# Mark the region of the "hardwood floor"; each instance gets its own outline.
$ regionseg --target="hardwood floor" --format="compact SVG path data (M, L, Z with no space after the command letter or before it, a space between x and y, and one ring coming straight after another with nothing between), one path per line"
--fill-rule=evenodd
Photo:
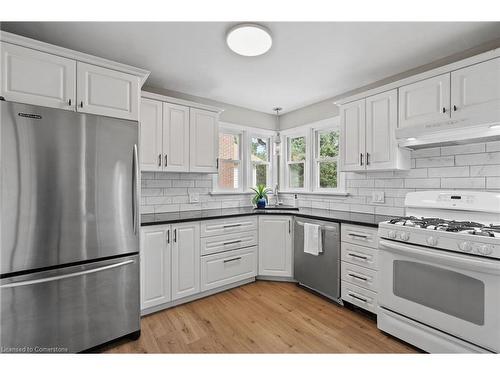
M103 352L110 353L417 353L416 349L383 333L376 328L376 321L362 313L338 306L291 283L259 281L253 283L166 310L144 317L141 324L142 332L140 339L135 341L124 340L103 348Z

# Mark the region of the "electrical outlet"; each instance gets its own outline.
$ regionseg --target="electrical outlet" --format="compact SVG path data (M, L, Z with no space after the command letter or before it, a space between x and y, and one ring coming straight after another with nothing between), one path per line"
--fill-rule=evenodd
M384 203L385 201L385 195L383 191L373 191L372 194L372 203Z
M190 193L189 196L189 203L198 203L200 202L200 198L199 193Z

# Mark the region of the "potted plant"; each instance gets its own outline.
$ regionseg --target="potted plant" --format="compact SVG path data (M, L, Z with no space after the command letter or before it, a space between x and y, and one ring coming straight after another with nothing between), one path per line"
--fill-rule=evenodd
M267 204L268 198L267 194L272 191L270 190L272 189L266 187L264 184L259 184L255 188L251 188L255 193L254 197L252 198L252 202L257 208L261 209L265 208L266 204Z

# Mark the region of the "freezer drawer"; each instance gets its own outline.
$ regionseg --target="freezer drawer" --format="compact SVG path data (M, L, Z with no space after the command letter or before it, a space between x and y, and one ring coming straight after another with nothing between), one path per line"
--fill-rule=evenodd
M140 330L139 311L139 259L137 255L98 262L2 279L0 285L1 311L1 327L0 346L3 351L21 351L25 348L42 352L78 352L136 331Z

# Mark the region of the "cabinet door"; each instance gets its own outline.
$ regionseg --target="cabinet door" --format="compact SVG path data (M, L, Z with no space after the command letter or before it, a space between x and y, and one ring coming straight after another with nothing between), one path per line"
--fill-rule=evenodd
M163 133L164 171L170 171L185 172L189 171L189 107L167 103L163 103Z
M171 257L170 233L170 226L160 226L142 230L141 243L141 309L145 309L171 301Z
M342 145L341 150L341 167L343 171L356 171L365 169L365 162L364 158L365 150L365 98L357 101L346 104L341 107L341 141Z
M172 225L173 242L172 245L172 299L175 300L195 294L200 291L200 227L199 223L187 223L187 224Z
M450 74L447 73L442 75L404 86L399 88L399 127L404 127L429 124L451 119L450 118Z
M162 140L162 102L145 98L141 98L140 117L140 144L141 170L146 171L161 171L163 163Z
M217 161L218 155L218 114L209 111L191 108L190 111L190 172L199 172L216 173L218 165Z
M388 169L395 165L396 152L398 147L395 136L395 130L397 127L397 89L393 90L366 98L366 155L365 160L367 170Z
M75 111L76 95L76 61L4 42L1 42L1 74L0 93L6 100L23 103Z
M496 122L500 121L500 58L496 58L485 62L461 69L451 73L451 93L452 115L452 119L477 119L482 122Z
M259 275L266 276L292 277L292 255L291 232L292 225L290 216L273 216L266 217L259 217Z
M139 114L140 84L139 77L129 74L89 64L77 62L77 111L85 113L95 114L132 120L138 120Z

